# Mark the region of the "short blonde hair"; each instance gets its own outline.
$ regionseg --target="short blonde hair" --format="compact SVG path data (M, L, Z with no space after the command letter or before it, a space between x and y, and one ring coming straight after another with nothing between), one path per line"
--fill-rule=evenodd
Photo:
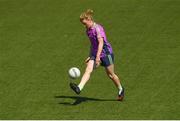
M85 20L83 19L88 19L93 20L93 10L89 9L88 8L85 12L81 13L80 17L80 21Z

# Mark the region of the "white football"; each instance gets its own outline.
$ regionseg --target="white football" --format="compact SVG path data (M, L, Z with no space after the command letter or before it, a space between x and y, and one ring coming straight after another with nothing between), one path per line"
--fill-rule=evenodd
M80 77L80 71L77 67L74 67L70 68L68 72L70 77L73 79L75 79L79 77Z

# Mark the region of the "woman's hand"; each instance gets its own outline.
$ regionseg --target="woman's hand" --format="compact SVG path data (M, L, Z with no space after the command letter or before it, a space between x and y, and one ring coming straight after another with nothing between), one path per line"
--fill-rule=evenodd
M95 61L96 65L97 68L100 64L101 62L101 61L99 56L97 56Z

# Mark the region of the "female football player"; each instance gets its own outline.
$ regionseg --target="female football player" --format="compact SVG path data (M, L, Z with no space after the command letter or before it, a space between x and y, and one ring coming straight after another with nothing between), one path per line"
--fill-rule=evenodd
M89 79L90 79L90 76L93 70L94 69L98 67L100 65L104 67L108 76L114 83L118 89L118 99L119 101L123 100L124 94L124 88L123 88L117 75L115 74L114 69L114 55L112 49L112 48L106 37L106 35L103 27L100 25L94 22L93 17L93 10L88 9L87 11L83 12L80 16L80 21L84 26L85 24L86 30L87 36L88 36L91 43L90 55L89 56L85 61L87 65L86 69L78 86L74 83L70 83L70 85L71 89L75 91L76 94L80 94L80 93Z

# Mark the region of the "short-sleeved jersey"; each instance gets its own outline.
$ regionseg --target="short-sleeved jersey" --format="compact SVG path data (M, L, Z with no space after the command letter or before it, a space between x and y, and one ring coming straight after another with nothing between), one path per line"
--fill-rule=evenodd
M112 48L110 44L107 40L105 32L102 26L98 24L94 23L92 27L86 30L87 35L89 38L91 43L90 56L96 56L98 49L99 41L98 43L98 38L103 38L104 44L103 43L103 48L100 56L101 58L106 56L107 54L111 54L113 53Z

